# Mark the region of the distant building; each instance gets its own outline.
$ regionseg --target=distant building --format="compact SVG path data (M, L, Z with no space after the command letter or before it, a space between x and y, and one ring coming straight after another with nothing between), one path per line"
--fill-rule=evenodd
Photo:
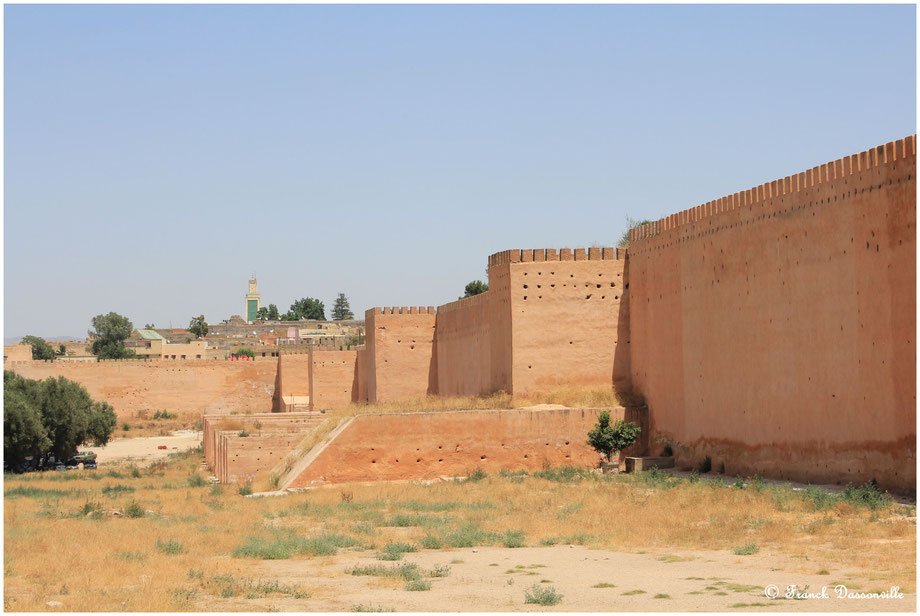
M245 305L244 309L245 319L247 323L251 323L257 320L258 312L261 307L260 298L257 288L257 282L254 274L249 281L249 290L245 297Z
M132 349L137 355L148 358L177 360L184 359L202 359L206 358L207 343L203 340L197 340L186 343L170 343L159 333L151 329L138 329L133 332L131 337L126 342L126 346Z

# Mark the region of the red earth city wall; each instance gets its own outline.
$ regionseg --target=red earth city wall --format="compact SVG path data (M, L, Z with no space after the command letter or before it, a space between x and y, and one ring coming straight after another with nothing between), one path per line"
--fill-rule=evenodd
M37 379L64 377L83 385L93 399L105 401L111 404L120 418L134 417L139 412L153 412L160 410L183 413L246 412L259 412L271 409L276 369L276 359L250 361L202 360L104 360L97 362L39 361L17 362L6 362L5 367L26 378Z
M373 402L417 398L437 393L437 373L434 346L435 312L433 307L412 307L392 308L388 307L368 310L365 315L367 364L368 371L367 378L368 401Z
M916 137L910 137L675 214L631 231L630 264L632 379L649 401L653 435L672 442L679 464L694 464L709 454L715 466L724 461L728 474L760 474L803 481L877 481L886 488L915 489L916 327Z
M293 488L325 483L384 480L431 479L466 475L478 467L488 472L523 469L540 470L548 462L554 466L567 465L596 468L600 455L586 444L586 434L596 423L599 409L519 410L485 410L369 415L360 415L319 453L318 457L288 486ZM611 410L611 418L635 421L647 432L647 416L643 410L616 408ZM647 449L647 441L641 440L621 455L639 455Z
M299 399L306 398L310 395L309 375L310 365L310 348L293 352L286 349L277 359L277 366L276 385L272 409L276 412L288 412L294 409L288 402L294 397Z
M328 350L315 350L311 348L309 356L309 376L310 410L316 411L344 406L356 401L359 393L357 382L358 377L357 350L338 351Z
M511 345L512 357L512 392L517 394L545 391L564 385L616 387L629 390L629 308L625 286L626 251L608 247L592 247L587 249L547 249L506 251L493 256L494 260L510 262L510 313L513 324Z
M500 390L510 391L510 380L503 382L503 376L510 376L510 370L501 371L504 365L493 366L493 359L496 355L495 346L501 343L501 338L510 339L510 331L503 337L498 313L502 307L501 303L494 300L502 295L499 290L492 290L438 307L436 322L436 345L438 372L438 394L444 396L488 394Z

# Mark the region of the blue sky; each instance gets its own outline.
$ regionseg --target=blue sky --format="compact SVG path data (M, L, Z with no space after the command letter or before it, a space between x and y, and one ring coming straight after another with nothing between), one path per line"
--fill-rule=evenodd
M297 297L318 297L329 309L338 291L345 292L355 312L382 305L436 305L457 299L468 281L483 277L488 254L510 248L614 245L628 217L652 219L916 132L915 6L845 6L60 6L6 5L5 19L4 335L84 336L93 315L116 310L138 324L183 327L198 313L213 323L242 312L248 276L256 272L263 300L285 310Z

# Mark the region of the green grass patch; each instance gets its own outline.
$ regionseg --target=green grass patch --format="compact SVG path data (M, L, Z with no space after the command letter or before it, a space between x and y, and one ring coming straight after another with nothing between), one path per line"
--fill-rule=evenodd
M559 594L555 588L551 586L541 586L536 584L525 590L525 604L535 604L545 606L551 606L556 605L561 602L563 595Z
M180 541L174 539L164 540L157 539L156 544L156 549L164 554L173 555L181 554L184 550Z
M667 594L661 593L659 593L654 596L654 599L671 599L671 596Z
M637 590L628 591L621 594L624 596L630 596L642 594L646 594L646 591L639 589L635 589Z
M518 548L526 546L526 540L523 531L519 530L509 530L504 533L500 539L505 548Z
M235 549L232 555L236 558L254 558L266 560L286 559L296 554L308 554L314 556L334 555L338 548L344 548L362 545L360 541L350 536L326 533L309 537L300 536L290 531L277 531L270 536L250 536L243 545Z
M742 546L734 547L734 554L739 555L751 555L755 554L759 552L759 546L755 543L749 543Z
M4 498L62 498L71 495L73 491L65 490L40 488L31 486L18 486L4 491Z
M617 586L614 584L612 584L604 582L605 583L599 583L592 586L592 588L614 588Z

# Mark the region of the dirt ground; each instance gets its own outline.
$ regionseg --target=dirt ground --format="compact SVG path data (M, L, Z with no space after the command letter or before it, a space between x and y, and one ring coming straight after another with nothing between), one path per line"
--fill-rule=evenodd
M97 464L113 462L133 462L140 466L145 466L156 460L165 458L171 453L195 448L201 443L202 435L201 431L177 431L168 436L133 438L118 438L111 440L105 447L91 447L87 449L97 453ZM165 445L167 449L159 449L160 445Z
M840 578L797 572L806 567L797 559L766 552L746 557L712 551L627 553L574 546L512 548L480 547L406 554L402 562L413 562L426 569L445 564L451 567L448 577L433 579L431 591L407 592L400 581L389 578L349 575L345 570L356 565L380 565L372 553L343 553L336 556L306 560L262 561L249 574L311 589L311 598L212 599L197 609L229 611L351 611L359 607L410 612L462 611L466 612L587 611L609 612L628 611L797 611L806 612L841 611L915 611L916 595L905 593L902 599L838 598L833 586L842 583L852 592L886 591L884 583L845 575ZM769 600L764 589L772 583L783 591L792 584L818 594L827 586L827 598ZM562 594L562 601L551 607L525 603L525 590L541 582Z

